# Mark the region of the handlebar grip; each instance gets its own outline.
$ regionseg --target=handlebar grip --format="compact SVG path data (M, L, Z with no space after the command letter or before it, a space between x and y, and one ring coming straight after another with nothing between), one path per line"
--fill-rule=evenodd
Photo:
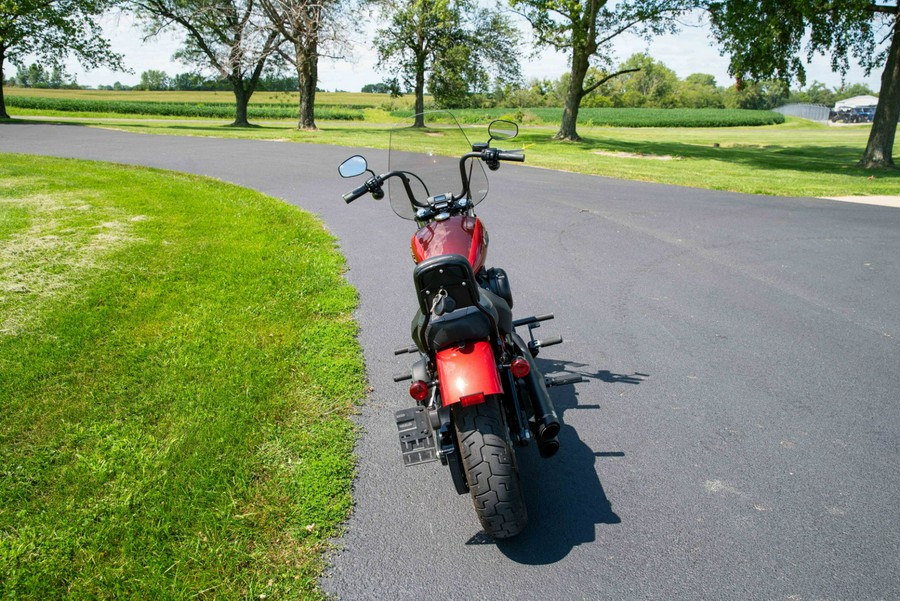
M365 184L341 196L347 204L348 204L357 199L365 194L368 190L367 186Z
M525 162L525 157L524 153L519 152L515 152L501 151L497 156L498 160L508 161Z

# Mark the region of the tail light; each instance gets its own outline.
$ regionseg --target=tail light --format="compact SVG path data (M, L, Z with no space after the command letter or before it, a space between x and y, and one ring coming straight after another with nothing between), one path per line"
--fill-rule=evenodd
M469 395L460 397L460 403L464 406L468 406L473 405L480 404L485 402L485 398L484 393L480 392L473 394Z
M409 395L415 400L419 402L424 401L428 396L429 389L426 382L419 380L412 383L409 388Z
M512 361L510 368L512 373L515 378L523 378L530 374L530 365L526 359L520 357Z

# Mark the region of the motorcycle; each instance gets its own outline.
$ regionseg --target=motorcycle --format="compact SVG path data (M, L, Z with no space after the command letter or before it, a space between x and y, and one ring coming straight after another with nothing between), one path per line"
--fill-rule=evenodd
M394 377L395 382L410 380L409 394L417 405L395 413L403 461L408 466L437 461L448 467L457 493L470 493L483 530L496 539L513 537L526 527L527 515L514 448L535 442L542 457L552 457L559 449L560 422L547 388L583 381L582 376L543 377L534 359L541 349L563 342L562 337L535 338L534 331L553 314L512 319L513 296L505 270L485 267L489 233L474 209L487 196L488 186L483 164L496 171L502 161L524 161L524 152L491 148L491 142L514 139L519 132L516 123L496 119L488 127L488 142L470 144L463 129L450 113L439 111L423 114L430 125L427 129L403 123L391 130L388 172L376 176L362 155L353 155L340 165L339 173L344 179L369 174L366 182L342 196L348 204L366 194L380 201L387 183L391 207L398 216L417 223L410 243L414 262L413 280L418 306L411 325L412 345L395 350L395 355L416 354L411 370ZM461 144L465 152L457 159L437 153L438 143L442 151ZM528 342L516 331L526 326Z

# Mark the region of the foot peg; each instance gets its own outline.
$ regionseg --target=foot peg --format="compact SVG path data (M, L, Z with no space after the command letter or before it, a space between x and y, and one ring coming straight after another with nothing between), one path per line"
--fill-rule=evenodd
M513 321L514 327L528 326L530 340L527 344L528 349L532 357L537 357L541 348L552 346L563 342L563 337L557 336L539 340L534 337L534 330L540 327L540 322L552 319L554 318L553 314L546 314L544 315L529 317Z
M561 386L561 385L574 384L588 381L588 379L583 376L576 374L564 375L552 377L545 377L544 381L546 387Z
M544 314L546 315L535 316L524 318L517 320L513 320L513 327L519 327L534 324L543 321L554 319L554 314Z
M437 460L435 440L428 422L425 407L414 407L396 412L395 419L398 429L402 455L404 464L408 466L429 462Z
M533 339L527 344L532 356L537 356L540 349L559 344L563 342L563 338L559 336L555 336L553 337L539 340Z

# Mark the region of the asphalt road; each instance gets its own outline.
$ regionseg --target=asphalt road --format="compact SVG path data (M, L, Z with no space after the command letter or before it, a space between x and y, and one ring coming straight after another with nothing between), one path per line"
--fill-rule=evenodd
M356 507L322 587L348 601L371 599L732 599L849 600L900 599L900 209L805 199L758 197L621 181L508 165L492 176L492 193L478 211L492 234L488 263L508 270L516 300L515 315L552 311L558 317L540 332L563 335L568 341L540 355L545 372L584 373L590 382L553 390L564 421L559 455L542 461L532 447L519 454L531 522L525 535L497 545L481 535L468 497L455 495L448 473L436 463L403 469L392 418L394 410L411 405L404 388L390 379L407 365L390 351L405 344L414 304L408 243L412 225L394 217L386 203L364 198L347 207L339 195L353 186L337 177L336 166L351 149L283 143L133 135L75 126L0 125L0 151L70 156L160 167L212 176L260 190L318 214L337 237L349 263L348 279L360 291L360 335L372 389L362 410ZM376 170L385 167L385 153L365 151Z

